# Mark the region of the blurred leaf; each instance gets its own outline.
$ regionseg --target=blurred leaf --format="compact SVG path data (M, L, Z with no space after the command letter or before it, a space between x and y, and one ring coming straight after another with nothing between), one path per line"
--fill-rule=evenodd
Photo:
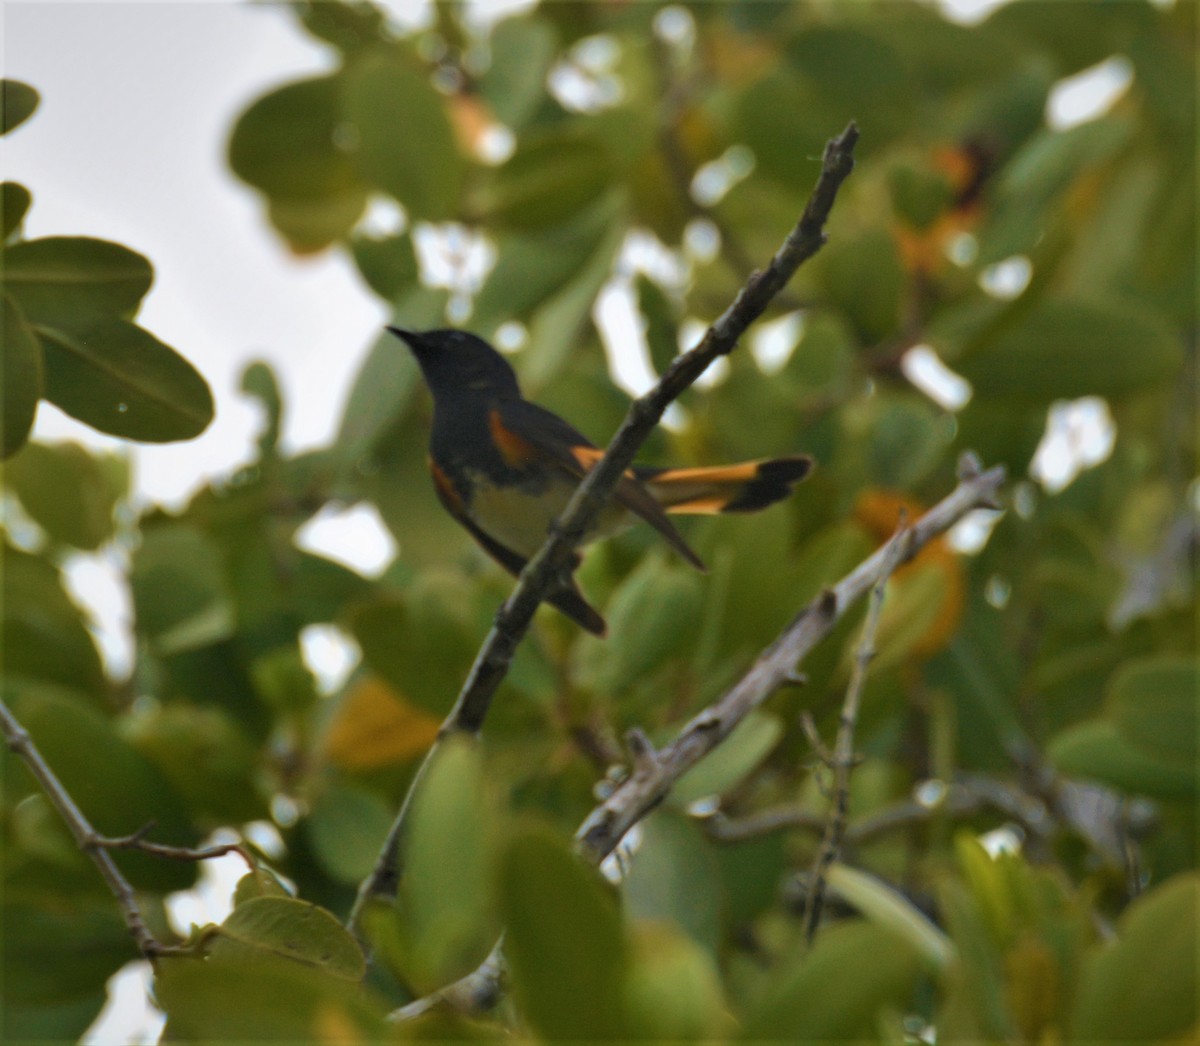
M345 115L358 132L357 163L364 176L400 201L413 219L439 220L454 215L464 168L442 96L434 89L427 72L397 50L376 48L356 56L344 73L343 107Z
M251 900L263 897L287 897L291 895L277 877L268 870L260 866L243 875L237 882L233 897L233 904L235 908Z
M0 400L0 423L2 427L2 440L0 444L0 457L7 458L24 445L32 427L39 399L43 390L43 361L42 350L34 332L11 297L3 293L3 322L0 328L0 365L4 378L3 388Z
M1120 918L1116 940L1099 946L1086 958L1071 1023L1073 1041L1184 1041L1194 1032L1197 1020L1197 926L1200 921L1200 881L1193 873L1176 876L1135 900Z
M1187 761L1165 760L1162 755L1132 743L1123 736L1117 724L1107 720L1093 720L1080 723L1061 732L1053 738L1046 753L1061 773L1102 782L1129 793L1167 800L1192 800L1198 794L1194 764Z
M623 996L623 1007L633 1041L711 1041L729 1024L721 981L711 952L669 925L651 922L638 925L633 932L630 964L627 972Z
M201 647L232 636L236 625L235 608L222 565L221 551L204 532L188 524L174 522L146 528L134 557L130 580L138 631L150 640L161 653L169 654Z
M98 653L81 612L64 590L60 573L46 561L4 546L0 609L3 619L4 676L13 679L23 676L57 682L97 697L108 689Z
M383 236L372 236L365 234L356 234L351 238L350 245L354 261L367 284L377 295L388 301L393 301L402 293L417 283L419 269L411 238L407 233Z
M626 967L626 949L616 905L596 874L545 831L526 830L512 838L502 865L500 880L501 905L506 929L505 949L512 976L512 986L521 1013L540 1034L550 1040L600 1040L624 1037L623 1022L614 1001L621 997Z
M1123 740L1152 756L1160 754L1168 759L1195 766L1197 759L1197 696L1200 692L1200 673L1194 659L1162 655L1124 664L1109 684L1106 697L1106 711Z
M412 704L376 677L367 675L351 685L341 699L330 722L324 746L331 763L349 772L364 771L409 761L424 752L436 737L441 719Z
M340 194L318 197L270 197L267 204L267 214L271 223L282 235L293 252L302 255L317 253L348 234L357 222L367 203L365 190L354 188Z
M816 1041L836 1039L866 1039L873 1034L883 1008L906 1008L920 971L916 955L904 939L874 924L855 920L822 927L811 950L782 965L766 998L748 1016L739 1037L742 1041L782 1040L793 1041Z
M100 318L84 329L68 331L39 326L38 330L45 354L46 398L75 418L111 435L149 442L167 442L190 439L202 433L214 416L213 398L205 380L182 356L141 328L118 318Z
M219 960L170 959L160 963L156 972L154 995L169 1015L164 1035L172 1042L218 1043L235 1041L310 1042L373 1042L384 1038L381 1021L385 1008L365 993L359 985L292 961L267 965L254 954Z
M874 876L844 864L836 863L829 869L827 880L831 888L841 900L851 905L869 919L907 941L920 956L933 968L941 970L955 959L955 950L951 941L936 925L898 891Z
M232 961L280 959L316 968L328 976L358 983L366 971L365 959L356 941L329 912L315 905L291 898L264 896L248 900L238 905L209 938L207 950L214 960L223 964Z
M405 593L403 601L390 597L362 605L355 613L350 625L361 648L365 663L387 680L398 692L424 710L440 716L448 712L471 665L479 637L475 631L472 611L476 595L469 580L445 570L422 574Z
M277 377L269 364L262 361L254 361L244 369L241 379L241 390L258 401L264 411L266 423L258 440L260 457L265 457L274 451L278 443L283 413L283 405Z
M650 922L669 922L714 956L717 952L721 926L721 886L712 845L695 821L666 810L659 810L641 823L642 837L621 886L628 918Z
M4 927L4 946L0 968L4 985L4 1006L0 1011L0 1036L6 1042L29 1041L76 1041L96 1018L105 1000L105 983L119 968L136 957L136 949L111 896L80 897L47 892L45 896L23 896L9 884L0 914Z
M431 991L469 973L486 957L496 938L492 840L496 828L487 794L481 747L476 740L463 734L449 734L438 747L430 767L417 786L405 836L401 844L404 875L400 885L397 912L408 953L404 974L419 992Z
M564 222L601 198L612 182L612 165L606 150L593 137L573 128L544 131L522 140L513 156L499 168L481 191L480 208L488 221L498 227L527 230L542 229Z
M777 717L761 711L753 711L741 722L719 747L685 773L676 783L671 794L671 804L681 807L702 798L721 795L734 787L768 756L783 735L783 727Z
M1018 322L955 364L957 371L971 383L977 397L1001 397L1017 401L1067 399L1089 395L1118 396L1146 389L1178 374L1182 361L1179 343L1158 318L1118 301L1091 302L1050 299L1035 304Z
M922 397L900 393L876 395L875 413L867 447L870 478L876 485L909 490L916 488L943 459L954 434L954 422Z
M249 665L256 692L265 704L286 716L307 711L317 702L316 683L296 644L288 642L257 655Z
M329 43L350 55L363 47L384 39L387 24L383 11L373 4L363 3L346 4L342 3L333 4L318 2L309 2L301 5L298 12L304 28L318 39Z
M195 845L188 809L171 785L152 764L117 736L112 723L96 710L52 687L13 685L11 705L14 714L32 736L43 757L96 830L110 836L126 836L152 823L151 841L174 845ZM140 889L164 892L189 888L195 880L196 868L190 863L169 861L143 854L117 851L112 855L134 886Z
M20 81L4 78L0 83L0 90L3 96L3 113L0 122L0 135L7 134L16 128L30 117L39 103L39 94L34 88Z
M313 803L304 824L312 852L324 871L334 880L355 885L367 877L376 863L382 843L388 832L394 813L378 794L346 784L334 783L323 789Z
M27 513L45 530L52 540L84 550L96 550L113 535L114 511L119 500L126 496L129 476L126 462L114 456L91 454L77 443L49 444L31 443L5 467L5 482L15 491Z
M190 804L193 814L213 824L238 824L267 816L267 801L257 780L260 769L258 751L237 723L221 708L174 701L124 721L121 731L123 738L153 764Z
M0 186L0 213L3 221L0 225L0 239L6 241L19 227L31 205L32 197L28 189L16 182L2 182Z
M949 934L956 947L959 961L949 972L948 994L955 1015L946 1022L955 1027L965 1024L965 1029L976 1038L1005 1041L1013 1037L1012 1018L1005 998L1003 966L998 946L989 932L978 903L962 882L946 877L942 879L938 893L939 906Z
M779 64L751 86L735 95L732 132L753 151L756 176L759 170L792 193L797 185L811 182L808 171L816 172L825 142L842 124L828 120L820 110L812 86L799 78L787 64Z
M131 316L151 286L154 271L145 257L119 244L93 238L57 236L19 242L5 250L3 279L5 290L15 298L31 324L64 325L70 327L87 326L99 312Z
M540 18L530 16L505 19L494 27L488 39L492 62L480 80L480 91L499 121L514 130L520 130L546 98L546 81L557 51L557 37L552 26Z
M882 229L853 238L836 238L820 254L817 264L826 293L858 330L865 344L874 344L895 333L900 320L900 309L905 286L905 277L894 238Z
M607 607L609 634L607 639L580 638L578 675L581 682L600 693L621 694L635 681L658 666L668 657L682 655L696 633L701 599L701 584L690 568L669 564L661 555L646 557L621 584Z
M646 322L646 338L652 364L656 373L661 374L679 353L678 334L678 310L659 286L643 274L639 274L635 283L638 308Z

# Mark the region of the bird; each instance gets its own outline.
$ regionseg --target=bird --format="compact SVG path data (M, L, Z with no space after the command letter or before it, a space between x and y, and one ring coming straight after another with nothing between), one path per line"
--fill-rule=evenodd
M582 478L605 453L560 416L524 398L512 365L483 338L458 328L417 331L390 325L385 329L403 341L413 353L434 402L427 460L436 494L443 507L495 561L516 577L541 546ZM619 481L612 498L584 537L585 542L614 533L640 518L651 525L692 567L706 569L666 514L708 514L757 511L783 499L812 470L813 460L805 454L711 467L671 468L634 465ZM587 631L601 637L607 632L604 619L579 590L573 575L582 558L576 553L554 582L545 600Z

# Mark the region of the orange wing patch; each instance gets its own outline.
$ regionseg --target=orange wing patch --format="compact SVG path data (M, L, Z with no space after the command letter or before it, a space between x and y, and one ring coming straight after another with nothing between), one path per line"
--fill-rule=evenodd
M457 489L447 474L446 474L431 457L428 462L432 478L439 498L450 512L460 516L465 510L463 500Z
M571 448L570 452L580 466L585 472L588 471L601 460L605 452L604 449L584 446L577 446Z
M492 439L506 465L513 468L523 468L538 456L536 448L529 442L505 427L498 411L493 410L489 414L489 428Z

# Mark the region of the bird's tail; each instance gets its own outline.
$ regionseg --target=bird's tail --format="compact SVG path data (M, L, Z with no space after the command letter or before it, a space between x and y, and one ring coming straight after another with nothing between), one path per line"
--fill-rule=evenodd
M711 514L758 511L788 496L794 486L811 472L812 460L807 456L792 456L715 467L669 468L635 467L634 472L667 512L682 514Z

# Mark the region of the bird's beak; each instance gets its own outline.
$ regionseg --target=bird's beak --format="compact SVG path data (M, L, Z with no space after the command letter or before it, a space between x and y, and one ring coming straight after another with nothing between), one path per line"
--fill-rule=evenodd
M394 326L387 326L385 329L402 340L415 350L419 347L421 337L419 333Z

